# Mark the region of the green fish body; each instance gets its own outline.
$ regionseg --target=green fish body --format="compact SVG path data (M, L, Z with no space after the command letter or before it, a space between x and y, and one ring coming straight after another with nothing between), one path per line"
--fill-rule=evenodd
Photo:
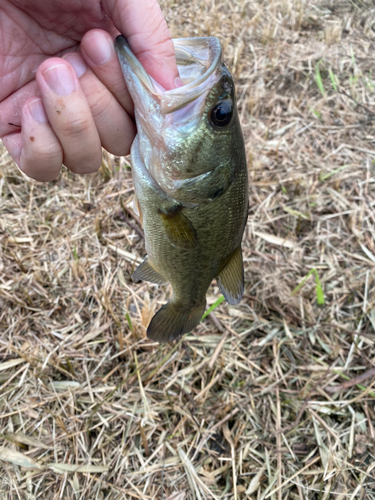
M132 146L131 155L135 192L144 230L147 257L131 277L136 281L145 280L160 284L168 281L173 287L173 297L153 316L147 331L148 337L159 342L168 342L191 330L199 323L205 310L207 290L214 278L229 304L237 304L243 295L244 279L241 242L248 214L248 183L246 157L242 133L237 111L234 85L230 74L221 60L221 46L217 38L212 37L174 40L178 70L184 86L166 92L148 75L132 53L124 37L116 38L116 48L128 88L134 102L138 133Z

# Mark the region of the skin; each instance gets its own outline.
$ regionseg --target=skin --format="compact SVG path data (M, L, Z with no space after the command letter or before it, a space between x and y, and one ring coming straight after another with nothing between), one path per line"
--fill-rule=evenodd
M133 116L133 105L125 84L113 45L113 38L122 32L148 73L166 89L174 89L178 75L171 37L157 0L50 0L23 0L22 4L15 0L0 0L0 136L13 159L26 175L40 181L50 181L58 177L63 163L74 173L85 174L95 172L101 165L101 146L116 155L127 155L136 132Z
M193 128L189 127L187 133L185 122L173 121L170 115L162 113L158 101L144 86L138 78L140 71L133 71L128 63L127 51L122 49L122 40L116 42L126 79L136 107L136 117L139 131L131 150L134 185L142 217L149 266L161 276L157 283L168 281L172 285L173 295L169 303L161 308L152 319L147 331L148 337L159 342L168 342L189 331L199 323L205 308L207 289L214 278L219 278L218 285L229 303L238 304L243 292L243 267L240 247L248 212L248 186L246 156L242 133L237 111L233 79L223 64L219 63L217 68L218 78L205 97L204 106L199 113L201 118ZM211 117L213 110L219 102L230 101L232 112L230 121L223 127L214 127ZM158 170L168 173L173 165L173 175L180 181L174 190L172 186L167 192L156 175ZM135 273L135 278L155 281L154 277ZM156 166L154 176L150 174L152 166ZM191 117L193 109L188 108ZM207 85L212 85L208 78Z

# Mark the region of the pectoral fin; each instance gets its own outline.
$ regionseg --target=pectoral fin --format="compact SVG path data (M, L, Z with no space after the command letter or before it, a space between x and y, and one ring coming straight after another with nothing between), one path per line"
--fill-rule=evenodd
M131 276L132 280L137 282L142 280L143 281L147 281L158 284L162 284L166 283L166 280L153 268L148 259L148 257L146 257L143 262L142 262Z
M190 220L183 214L181 205L175 205L167 210L169 211L159 210L159 211L167 237L174 246L185 248L192 248L197 247L198 241L196 232Z
M233 305L237 304L241 300L244 290L244 273L242 255L241 247L239 246L234 252L228 262L217 277L218 286L220 290L229 304Z

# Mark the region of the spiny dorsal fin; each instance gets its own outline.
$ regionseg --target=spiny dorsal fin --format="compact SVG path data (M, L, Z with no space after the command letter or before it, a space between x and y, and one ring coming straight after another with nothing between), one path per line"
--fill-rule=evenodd
M217 277L218 286L220 290L229 304L234 305L240 302L244 291L244 272L241 248L240 245L233 253L230 259Z
M147 281L158 284L163 284L168 281L162 277L152 266L149 261L147 255L143 262L142 262L131 276L132 280L137 282L142 280Z
M191 309L183 308L173 302L169 302L162 307L153 317L147 330L147 337L161 343L170 342L182 335L192 330L200 321L205 310L206 302L204 302L195 306Z
M159 210L167 237L174 246L185 248L192 248L197 247L198 241L196 232L190 220L183 214L181 205L175 205L167 211Z

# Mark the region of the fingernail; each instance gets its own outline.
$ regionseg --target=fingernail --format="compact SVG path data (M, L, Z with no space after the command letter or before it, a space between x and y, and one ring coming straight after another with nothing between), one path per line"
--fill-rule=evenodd
M79 54L75 53L70 53L62 57L69 62L74 69L77 76L79 78L85 73L87 69L87 65L85 63L83 59Z
M57 94L62 96L66 96L75 90L76 86L74 76L70 67L64 64L58 64L50 67L43 72L44 77L51 90Z
M48 119L41 99L36 99L28 103L28 108L33 119L38 122L41 123L47 123Z
M88 57L90 58L94 65L98 65L99 66L104 64L111 58L113 51L113 44L106 35L98 33L93 33L90 37L84 47L84 49Z

